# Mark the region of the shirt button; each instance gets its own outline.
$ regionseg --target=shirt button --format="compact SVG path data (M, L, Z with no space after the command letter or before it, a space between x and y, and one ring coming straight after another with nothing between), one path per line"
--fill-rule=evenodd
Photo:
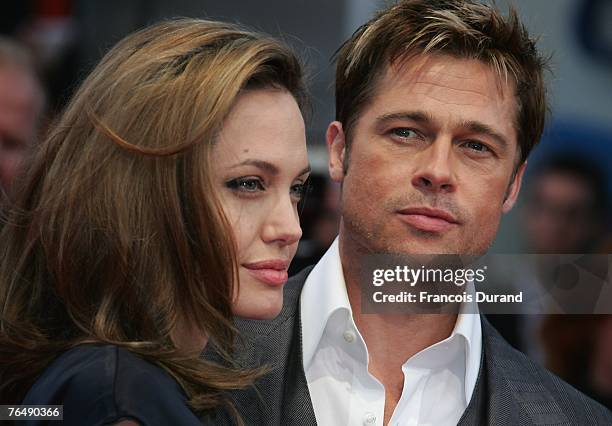
M348 330L343 333L343 337L346 342L351 343L355 340L355 334L352 330Z
M364 421L363 422L364 426L370 426L375 425L376 421L376 416L372 413L366 413L364 417Z

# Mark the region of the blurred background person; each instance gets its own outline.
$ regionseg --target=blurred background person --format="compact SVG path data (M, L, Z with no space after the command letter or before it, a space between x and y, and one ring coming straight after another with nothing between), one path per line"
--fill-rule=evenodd
M557 154L534 171L529 179L525 199L525 206L522 217L525 229L525 234L528 252L538 254L592 253L600 250L607 236L610 217L607 182L605 173L594 162L575 153L562 155Z
M5 0L2 4L2 13L0 17L0 34L10 37L25 46L31 51L47 95L47 114L54 117L59 113L68 100L72 91L77 85L78 80L82 79L91 68L100 58L101 53L117 41L116 39L96 51L97 56L89 65L88 69L84 71L78 51L79 42L77 38L78 31L74 15L77 2L70 0Z
M601 252L609 231L610 209L606 176L596 163L576 153L566 153L551 160L536 171L528 189L524 215L526 235L531 252L541 254L585 254ZM610 322L612 315L548 315L538 318L525 328L528 352L537 351L538 339L545 366L582 391L612 408L612 363ZM529 339L529 331L535 334L536 339Z
M26 48L8 38L0 36L0 189L6 194L10 193L12 185L29 148L34 144L38 137L40 122L44 106L44 93L35 69L33 58Z
M609 231L610 207L606 175L596 162L575 152L556 153L536 166L524 182L525 197L521 211L521 216L526 244L525 251L536 255L606 253L604 246ZM607 356L610 350L609 333L611 315L563 315L494 315L489 318L507 340L515 346L582 391L610 407L612 402L612 357ZM518 271L516 277L524 286L541 287L548 267L537 262L548 258L536 258L535 268Z

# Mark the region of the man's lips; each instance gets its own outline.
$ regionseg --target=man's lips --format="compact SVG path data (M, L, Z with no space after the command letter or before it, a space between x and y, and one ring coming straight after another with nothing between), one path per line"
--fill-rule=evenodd
M267 260L249 263L243 263L242 266L247 269L252 276L268 285L275 286L282 286L288 279L288 274L287 270L290 262L282 259L270 259L272 260Z
M423 207L416 208L408 208L397 211L400 220L420 230L430 232L443 232L447 231L459 223L453 215L445 211Z

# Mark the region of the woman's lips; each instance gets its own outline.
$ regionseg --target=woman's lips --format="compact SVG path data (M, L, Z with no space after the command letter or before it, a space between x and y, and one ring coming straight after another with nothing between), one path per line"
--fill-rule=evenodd
M420 230L428 232L436 232L440 233L445 232L452 228L453 226L458 224L455 218L447 212L440 210L425 208L409 208L399 211L398 214L400 220Z
M242 264L242 266L246 268L251 275L263 283L273 286L282 286L288 281L288 274L287 270L289 265L288 261L280 259L274 259L272 260L268 260Z

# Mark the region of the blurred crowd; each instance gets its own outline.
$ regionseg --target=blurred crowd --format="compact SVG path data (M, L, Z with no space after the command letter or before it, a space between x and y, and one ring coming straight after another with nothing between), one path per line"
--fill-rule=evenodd
M75 51L75 38L72 13L72 2L68 0L33 0L31 1L16 1L4 3L0 20L0 186L3 198L9 195L19 169L19 165L23 163L29 149L35 145L43 136L49 124L68 98L71 89L77 82L77 71Z
M19 168L27 167L28 154L44 136L47 127L77 84L80 71L75 60L76 35L69 0L12 2L0 22L0 186L3 203L10 203L10 193L18 189ZM607 171L589 157L572 152L548 154L546 159L533 166L523 185L522 204L520 208L520 228L515 229L525 242L524 252L540 254L573 253L611 253L612 245L610 230L610 184ZM555 315L525 316L499 315L489 318L513 345L547 367L573 385L612 408L612 315ZM324 170L315 170L311 178L311 190L301 208L303 235L291 272L295 273L304 267L315 263L331 244L337 234L339 188L330 182ZM532 279L537 279L538 271L531 271Z
M525 253L542 254L583 254L610 253L610 205L608 184L605 172L591 159L575 152L553 154L535 169L525 183L523 196L524 200L520 213L521 228L516 230L525 237ZM489 319L511 344L545 366L570 383L607 406L612 408L612 315L559 315L490 315ZM521 271L515 278L537 285L543 272L537 268Z

